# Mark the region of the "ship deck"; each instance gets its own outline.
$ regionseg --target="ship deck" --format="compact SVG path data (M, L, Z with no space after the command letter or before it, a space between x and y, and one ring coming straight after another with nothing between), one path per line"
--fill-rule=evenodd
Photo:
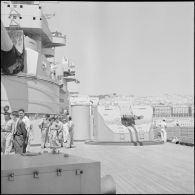
M96 160L101 162L101 177L107 174L112 175L116 183L117 194L174 194L178 193L179 194L194 193L194 147L173 144L169 143L157 145L138 146L116 145L89 145L82 142L75 142L75 147L70 149L62 148L61 152L75 155ZM34 146L30 149L34 152L40 151L40 146Z

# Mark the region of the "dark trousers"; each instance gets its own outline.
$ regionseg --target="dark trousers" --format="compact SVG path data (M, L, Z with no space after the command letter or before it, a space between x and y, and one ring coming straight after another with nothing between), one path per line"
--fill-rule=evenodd
M23 151L25 151L24 147L25 149L24 145L25 147L23 136L21 135L19 136L15 135L13 140L13 144L15 153L20 153L18 154L26 153Z
M24 144L23 147L23 153L26 153L27 144Z

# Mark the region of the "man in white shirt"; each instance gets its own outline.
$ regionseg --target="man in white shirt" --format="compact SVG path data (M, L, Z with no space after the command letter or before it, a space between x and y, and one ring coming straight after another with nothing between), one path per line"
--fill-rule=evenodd
M167 128L167 125L164 118L161 122L160 127L161 125L161 137L165 144L166 141L167 143L167 133L165 129Z
M47 114L43 116L43 118L39 124L40 125L38 125L41 130L41 148L46 148L46 144L47 146L49 141L48 136L50 123L49 119L50 115L48 114Z
M66 143L68 139L69 133L68 123L66 119L64 117L63 122L63 142Z
M6 114L9 110L9 106L7 105L4 107L3 108L4 112L1 113L1 126L2 128L5 124L5 112Z
M5 112L4 114L5 118L5 122L1 129L1 146L3 151L1 151L5 154L10 154L12 148L13 142L12 143L13 139L13 135L14 127L15 127L14 125L14 121L11 119L10 114L11 113Z
M67 147L71 148L73 146L73 142L74 130L74 125L72 121L72 117L70 115L68 118L68 127L69 131L68 142L67 140L68 144L67 143L68 146Z

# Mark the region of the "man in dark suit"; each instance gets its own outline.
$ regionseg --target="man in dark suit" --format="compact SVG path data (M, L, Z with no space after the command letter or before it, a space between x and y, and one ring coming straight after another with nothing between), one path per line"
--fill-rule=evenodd
M25 127L25 124L21 118L19 118L16 123L14 134L13 141L15 152L15 153L19 153L20 154L25 153L25 147L27 143L27 131Z

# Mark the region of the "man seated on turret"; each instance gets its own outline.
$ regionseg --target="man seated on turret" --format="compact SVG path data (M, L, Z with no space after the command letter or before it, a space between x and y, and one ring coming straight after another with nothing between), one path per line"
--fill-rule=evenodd
M135 124L135 120L138 120L143 119L143 116L129 115L123 115L123 117L121 119L123 125L126 126L131 126L134 128L136 127L134 126Z
M137 132L135 125L135 120L138 120L143 119L143 116L138 116L131 114L133 115L123 115L123 117L121 119L122 124L127 127L128 127L132 127L134 130L136 134L135 133L136 137L136 140L139 141L138 135ZM130 129L128 128L128 129L130 133ZM131 137L130 135L130 139L131 141Z

